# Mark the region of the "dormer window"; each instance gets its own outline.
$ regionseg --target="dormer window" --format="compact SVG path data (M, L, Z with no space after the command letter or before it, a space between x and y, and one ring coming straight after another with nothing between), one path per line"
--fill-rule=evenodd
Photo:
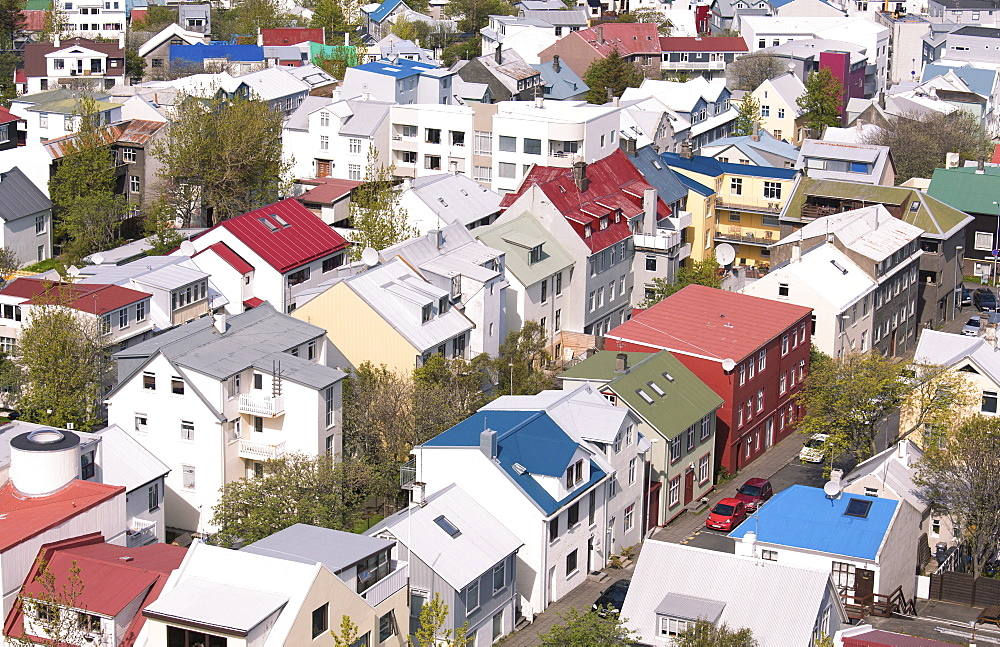
M542 243L529 250L529 264L534 264L540 261L542 257Z
M422 323L426 323L430 321L433 315L433 308L432 304L425 304L422 309Z
M585 238L589 238L592 233L592 229L590 224L584 226L584 236Z
M447 296L439 298L439 304L438 306L439 314L443 314L447 312L449 308L449 300Z
M609 224L608 221L608 217L601 217L599 223L599 230L603 230L607 228Z
M568 490L571 489L583 481L583 460L581 459L569 466L566 472L566 486Z

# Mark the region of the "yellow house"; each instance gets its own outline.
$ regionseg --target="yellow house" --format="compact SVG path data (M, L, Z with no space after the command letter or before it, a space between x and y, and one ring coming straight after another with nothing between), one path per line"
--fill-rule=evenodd
M751 93L760 106L760 126L773 135L776 139L783 140L799 145L806 136L803 111L798 107L796 100L805 93L804 85L793 73L789 72L775 78L767 80Z
M686 201L686 210L692 214L690 241L691 247L690 256L682 262L682 266L690 267L693 262L702 261L714 252L716 227L714 206L715 200L715 190L689 177L678 173L678 177L688 190Z
M376 366L383 364L395 372L406 373L422 365L432 354L440 354L448 358L469 358L469 335L475 324L459 309L451 307L451 292L430 283L415 269L400 257L396 257L353 276L338 278L310 293L303 293L298 298L300 305L291 316L324 328L335 349L332 364L344 367L356 367L368 360Z
M736 251L736 264L763 267L770 266L770 245L780 239L779 217L785 202L791 194L798 174L797 170L720 162L714 158L671 153L665 153L661 156L670 168L687 180L698 184L711 190L714 194L708 200L706 217L714 211L714 226L702 226L700 234L703 245L708 245L707 235L712 235L713 249L722 243L729 243ZM692 221L708 222L709 218L700 219L696 217ZM695 258L695 248L702 245L693 245L691 258ZM692 202L689 198L689 209L694 214ZM701 249L702 257L710 250Z

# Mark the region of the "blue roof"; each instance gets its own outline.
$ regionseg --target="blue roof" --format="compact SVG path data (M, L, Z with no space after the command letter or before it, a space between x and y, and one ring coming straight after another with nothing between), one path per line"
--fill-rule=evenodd
M227 43L213 43L209 45L203 43L178 45L170 45L170 60L185 60L203 64L204 59L225 58L231 61L250 62L264 61L263 47L256 45L243 45Z
M678 173L675 175L685 187L699 194L707 197L712 195L716 192L714 190L682 174Z
M369 14L371 19L376 22L380 22L386 18L395 8L402 4L403 0L384 0L378 8Z
M794 178L798 172L794 169L789 169L766 167L720 162L714 158L701 156L694 156L690 159L684 158L679 153L663 152L660 157L670 166L675 167L710 176L715 177L728 173L759 177L764 177L788 180Z
M843 493L838 499L829 500L822 489L800 485L795 485L778 493L766 504L729 534L730 538L739 539L748 531L755 531L759 542L817 551L872 561L876 559L899 503L895 500ZM867 517L846 516L844 512L853 498L872 502Z
M777 139L765 130L760 130L757 140L754 140L752 135L734 136L718 139L710 143L711 147L735 146L748 155L756 164L764 166L772 166L772 164L757 151L761 151L789 159L794 160L798 159L798 149L790 143Z
M394 62L386 59L370 62L357 66L353 69L400 78L404 78L419 74L427 70L436 69L436 66L417 61L411 61L407 59L400 59Z
M561 478L580 445L565 433L545 411L507 411L489 410L480 411L425 443L425 447L480 447L480 433L487 428L497 431L497 463L523 492L528 496L549 516L587 490L591 485L603 479L606 474L596 463L590 460L590 480L563 499L557 501L536 481L532 474ZM516 464L523 466L527 472L520 474L512 468Z
M553 61L532 65L530 66L540 73L544 85L549 91L545 98L556 100L563 100L587 92L590 87L567 65L561 63L559 72L556 72L553 66Z
M951 66L935 64L927 64L924 68L922 81L926 81L938 76L945 74L949 71L953 71L975 93L988 97L992 94L992 90L997 72L993 70L974 68L968 65L960 66Z
M676 173L660 161L656 152L650 144L637 150L635 157L630 158L630 160L647 182L657 190L657 196L668 205L687 196L688 188L679 177L680 174Z

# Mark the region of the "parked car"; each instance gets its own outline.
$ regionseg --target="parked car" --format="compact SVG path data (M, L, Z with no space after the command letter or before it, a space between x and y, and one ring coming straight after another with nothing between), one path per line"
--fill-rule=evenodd
M600 616L605 616L609 607L620 613L622 607L631 581L627 579L622 579L615 582L603 591L592 607Z
M980 317L973 317L968 320L961 330L961 334L969 336L978 336L980 329Z
M828 438L828 434L813 434L805 443L799 453L799 457L802 462L820 463L823 462L825 455L823 449L823 444Z
M977 288L973 294L973 305L980 311L997 312L997 299L993 292L987 288Z
M961 306L972 306L972 292L969 288L963 287L962 289Z
M745 503L748 512L752 512L773 496L773 491L770 483L767 479L759 478L751 478L744 483L737 491L735 498Z
M706 522L706 527L718 530L731 531L746 519L748 511L744 502L734 498L724 498L711 510Z

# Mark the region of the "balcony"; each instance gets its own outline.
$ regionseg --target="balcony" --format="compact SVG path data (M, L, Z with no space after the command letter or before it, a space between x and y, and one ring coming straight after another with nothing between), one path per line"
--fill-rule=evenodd
M156 522L140 519L133 519L131 527L127 529L127 548L133 548L143 546L147 544L155 542L157 538L156 529Z
M274 418L284 414L284 407L283 396L271 396L259 395L255 393L243 393L239 394L238 409L240 413L258 416L264 418Z
M259 442L255 442L241 438L239 441L238 456L242 458L261 461L272 460L276 459L284 453L285 442L274 445Z
M759 201L750 199L741 199L737 196L733 196L740 201L724 201L721 199L716 199L716 208L735 210L751 211L777 214L781 212L782 208L782 199L766 200Z
M408 582L408 563L395 560L392 560L390 564L393 570L384 578L365 590L361 595L373 609L391 596L406 586Z
M673 229L679 231L692 225L693 219L692 213L688 211L677 211L675 215L667 218Z
M774 232L766 231L759 235L762 232L754 232L744 231L741 227L730 226L726 229L720 228L714 237L715 241L730 242L760 246L769 246L777 242L777 237Z
M687 244L682 245L678 253L678 261L682 261L690 257L692 248L692 245L689 243L685 243Z
M656 235L644 234L633 234L633 243L636 250L651 250L667 252L672 250L682 244L681 232L659 229Z
M724 70L726 65L725 61L705 61L701 62L681 61L663 61L661 64L661 70Z

